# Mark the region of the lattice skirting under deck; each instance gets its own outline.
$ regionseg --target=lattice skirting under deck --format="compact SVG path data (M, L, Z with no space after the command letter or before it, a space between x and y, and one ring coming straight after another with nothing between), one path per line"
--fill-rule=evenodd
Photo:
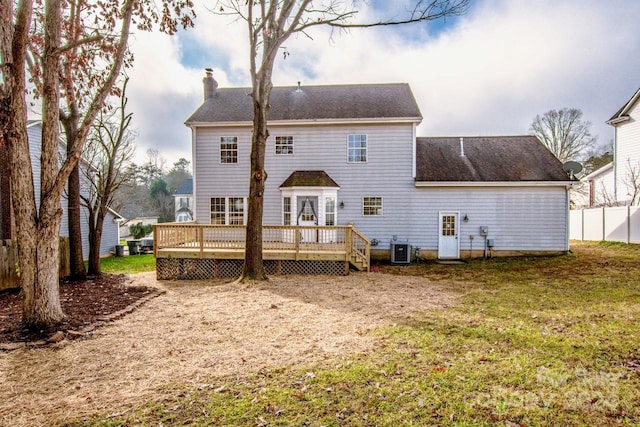
M164 280L193 280L217 278L230 278L239 277L242 272L244 260L214 259L156 258L156 264L157 278ZM346 275L345 261L315 261L275 260L265 260L264 264L267 275L289 274L312 275Z

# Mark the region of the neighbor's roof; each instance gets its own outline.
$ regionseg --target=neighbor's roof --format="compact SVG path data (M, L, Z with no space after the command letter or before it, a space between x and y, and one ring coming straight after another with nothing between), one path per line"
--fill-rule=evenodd
M339 188L339 186L325 171L295 171L281 184L280 188L291 187L335 187Z
M173 195L189 195L193 194L193 179L191 178L186 178L175 191Z
M623 122L629 119L628 112L634 105L640 97L640 89L638 89L630 99L613 115L610 119L606 121L607 124L614 125L618 123Z
M307 120L374 119L399 119L415 121L421 121L422 116L409 85L405 83L395 84L345 85L274 87L270 97L270 107L268 119L274 121ZM253 117L252 99L249 95L251 91L250 88L220 88L215 91L214 95L203 103L186 122L186 125L217 122L251 122Z
M568 175L563 171L561 162L534 136L501 136L497 137L463 137L464 156L461 156L460 137L431 137L417 138L416 157L416 182L519 182L552 181L565 182L570 181Z

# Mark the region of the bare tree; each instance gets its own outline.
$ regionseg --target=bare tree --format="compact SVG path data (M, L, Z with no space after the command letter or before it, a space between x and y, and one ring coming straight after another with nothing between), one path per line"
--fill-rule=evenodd
M227 0L217 2L215 9L219 14L228 15L244 22L248 29L250 69L253 104L253 128L251 146L251 159L246 238L246 249L243 272L240 280L265 280L266 276L263 265L262 250L262 223L264 202L263 197L267 173L264 168L266 142L269 135L267 119L272 83L272 76L275 60L284 42L291 36L298 33L306 34L306 31L315 26L328 26L339 29L360 28L388 25L395 25L431 21L442 17L462 14L467 10L470 0L420 0L415 3L413 9L407 11L405 16L397 16L392 19L368 23L356 23L352 21L357 14L357 2L346 2L335 0L327 0L316 2L309 0Z
M593 148L597 141L597 137L593 137L590 132L591 122L581 120L583 114L581 110L573 108L563 108L559 110L549 110L541 116L537 115L534 119L531 125L530 131L541 140L541 141L561 162L565 162L569 160L579 160L583 158L589 150Z
M20 256L19 275L23 298L23 324L33 328L54 325L65 317L59 299L58 276L58 232L62 215L60 200L67 180L79 160L83 144L90 127L113 88L125 60L127 41L135 15L138 28L149 31L155 22L160 22L160 28L173 33L180 22L190 24L189 17L181 14L192 7L190 0L165 0L160 12L152 0L111 0L94 4L92 26L108 21L118 26L117 39L110 54L103 58L107 65L103 80L90 73L74 76L77 81L93 87L95 91L87 105L77 136L61 165L58 154L60 107L60 94L64 89L61 80L62 55L80 46L91 50L100 40L101 36L63 40L63 26L68 24L68 9L75 3L58 0L48 0L43 7L38 2L34 11L34 0L0 0L0 61L2 82L0 97L0 128L2 139L7 146L8 158L11 164L10 183L12 194L21 196L12 198L12 207ZM26 123L27 111L25 95L27 87L25 75L31 35L42 38L42 49L37 55L40 71L43 125L40 164L41 197L38 209L36 204ZM42 31L38 31L38 23L42 23Z
M628 205L635 206L640 205L640 163L632 164L631 159L627 159L626 172L623 178L622 177L622 182L625 186L627 191L627 197L626 201Z
M84 157L90 165L82 169L86 179L84 181L89 187L85 195L81 195L83 205L87 208L89 223L89 249L88 270L89 274L101 274L100 249L104 222L116 192L122 185L134 179L133 170L126 167L130 163L135 152L134 135L130 128L133 113L126 113L126 107L127 103L126 90L128 79L126 79L122 87L122 93L119 106L112 110L102 111L99 115L88 138L84 153Z

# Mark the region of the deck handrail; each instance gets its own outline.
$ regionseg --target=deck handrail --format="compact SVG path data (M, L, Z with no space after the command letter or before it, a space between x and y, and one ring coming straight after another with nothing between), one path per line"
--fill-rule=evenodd
M351 225L343 226L333 226L263 225L263 251L286 251L297 255L301 252L328 252L343 253L346 261L359 263L368 270L370 251L370 242L365 236ZM154 225L154 256L158 254L158 250L175 248L190 249L201 254L206 250L214 249L240 251L245 250L246 225L221 225L186 223L164 223Z

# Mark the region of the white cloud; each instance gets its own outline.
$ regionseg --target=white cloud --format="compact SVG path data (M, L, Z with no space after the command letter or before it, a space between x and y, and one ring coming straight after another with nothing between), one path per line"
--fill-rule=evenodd
M476 2L470 13L455 21L455 25L430 38L423 28L415 27L415 36L407 39L408 29L354 29L348 34L332 34L327 28L311 30L313 41L301 35L284 43L291 54L286 60L278 59L273 77L275 85L314 84L409 82L424 116L419 135L526 134L534 116L553 108L574 107L582 109L603 144L611 138L612 130L604 123L639 87L640 55L635 51L640 29L633 17L640 16L640 2L629 0L616 3L569 0L559 1L547 0L531 1L483 0ZM212 66L220 86L250 85L244 25L212 14L199 6L196 28L174 38L158 35L137 35L135 42L136 62L131 73L130 96L140 137L140 152L151 146L160 149L171 164L179 157L190 157L190 134L182 123L201 102L203 67L183 65L183 52L188 48L191 63L198 54L198 63ZM372 12L363 9L364 16Z

